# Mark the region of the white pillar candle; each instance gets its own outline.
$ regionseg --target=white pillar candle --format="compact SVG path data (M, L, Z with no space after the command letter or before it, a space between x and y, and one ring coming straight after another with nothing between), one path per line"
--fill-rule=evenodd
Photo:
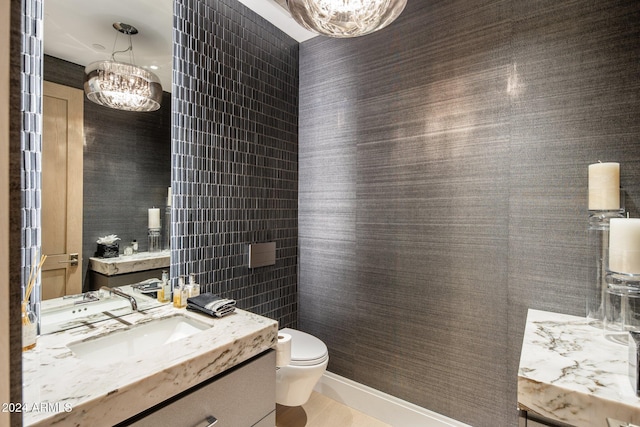
M610 221L609 244L609 270L620 273L631 274L640 274L640 218L612 218Z
M148 228L153 229L157 229L161 228L160 223L160 209L158 208L151 208L149 209L148 210Z
M610 163L598 163L589 165L589 210L616 210L620 209L620 177L619 172L620 170L619 163L608 162Z

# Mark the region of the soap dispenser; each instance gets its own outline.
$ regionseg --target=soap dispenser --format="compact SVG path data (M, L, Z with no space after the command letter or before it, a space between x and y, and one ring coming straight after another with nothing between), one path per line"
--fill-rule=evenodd
M176 288L174 289L173 296L173 306L176 308L182 308L186 307L186 300L187 298L185 285L183 276L178 277L178 283Z
M191 273L189 277L189 297L194 297L199 295L200 293L200 285L196 283L195 278L195 274Z
M187 304L187 300L189 296L189 286L184 283L184 277L182 280L181 294L180 301L180 308L184 308Z
M171 283L169 277L169 273L167 270L163 270L162 275L162 281L163 285L165 302L171 302L173 297L172 292L172 288Z
M157 300L162 303L164 303L172 301L172 293L167 270L162 271L161 287L157 294Z

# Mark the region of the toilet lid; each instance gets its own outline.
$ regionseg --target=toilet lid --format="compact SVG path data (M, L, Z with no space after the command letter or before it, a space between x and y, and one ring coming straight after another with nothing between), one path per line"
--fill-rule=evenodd
M279 331L288 334L292 336L291 345L291 365L306 366L323 363L327 358L328 352L326 345L319 339L307 333L293 329L285 328Z

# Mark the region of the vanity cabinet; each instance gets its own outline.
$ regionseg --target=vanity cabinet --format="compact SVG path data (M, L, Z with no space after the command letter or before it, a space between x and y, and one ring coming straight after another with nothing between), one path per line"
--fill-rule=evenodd
M275 352L270 350L259 355L144 412L118 425L118 426L153 427L161 426L190 427L204 427L208 426L223 427L262 427L275 425Z
M551 420L543 417L537 416L527 412L528 411L521 410L520 413L518 427L571 427L570 425Z
M111 288L138 283L150 279L160 279L162 276L162 272L165 268L161 269L156 269L108 276L94 271L89 272L90 283L88 286L89 290L98 290L104 286Z

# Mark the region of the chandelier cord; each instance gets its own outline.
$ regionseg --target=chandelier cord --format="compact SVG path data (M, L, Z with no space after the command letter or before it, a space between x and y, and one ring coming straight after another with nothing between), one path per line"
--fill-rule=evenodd
M112 49L111 58L112 61L115 61L115 55L118 54L123 53L130 52L129 56L130 62L131 64L135 65L135 61L133 53L132 40L132 35L131 33L127 33L129 40L129 45L127 49L118 51L115 50L119 34L116 34L113 47Z

